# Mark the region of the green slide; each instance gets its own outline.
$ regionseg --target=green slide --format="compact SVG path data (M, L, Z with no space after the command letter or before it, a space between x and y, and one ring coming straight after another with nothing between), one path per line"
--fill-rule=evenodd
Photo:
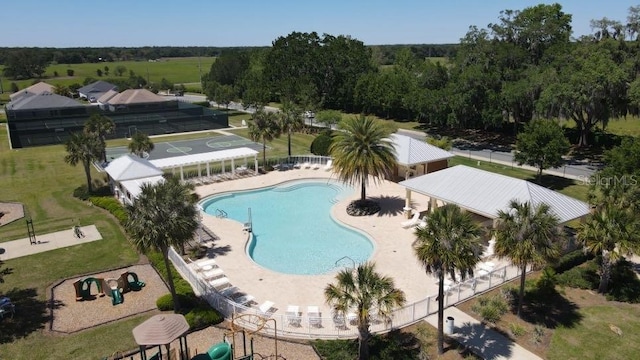
M112 305L116 306L115 305L123 303L123 299L122 294L119 290L120 289L112 289L111 291Z
M211 360L232 360L231 353L231 347L227 342L222 342L212 346L207 352Z

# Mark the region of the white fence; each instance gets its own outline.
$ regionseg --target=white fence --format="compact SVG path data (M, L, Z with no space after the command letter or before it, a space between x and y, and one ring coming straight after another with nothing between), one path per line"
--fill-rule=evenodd
M271 316L276 322L278 336L297 338L324 338L328 339L343 338L354 338L358 335L355 323L348 320L341 322L326 314L321 314L320 319L313 318L311 323L307 317L293 318L284 315L276 314ZM213 307L219 311L228 319L238 314L250 314L261 315L257 309L241 305L222 295L200 278L192 267L188 265L178 253L172 248L169 252L169 257L179 272L191 285L195 291ZM519 276L519 270L512 266L507 266L494 270L486 275L467 280L451 287L445 295L445 307L453 305ZM416 302L394 310L389 319L372 319L370 330L374 333L382 333L418 322L427 316L437 312L437 293ZM274 335L273 324L269 321L262 331L269 335ZM249 320L239 324L248 329L256 329L256 324Z

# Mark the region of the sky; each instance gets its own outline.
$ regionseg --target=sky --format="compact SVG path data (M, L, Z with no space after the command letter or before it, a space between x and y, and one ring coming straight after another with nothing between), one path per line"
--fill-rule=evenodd
M458 43L472 24L485 29L489 23L497 23L500 11L506 9L519 10L542 3L561 3L564 12L572 15L572 25L574 38L591 33L589 21L605 17L625 23L629 7L640 5L640 1L608 0L558 0L554 1L500 0L323 0L237 0L233 1L207 0L115 0L94 2L83 0L21 0L4 2L0 8L0 47L111 47L172 46L269 46L277 38L295 32L315 32L319 34L348 35L369 45L398 44L429 44Z

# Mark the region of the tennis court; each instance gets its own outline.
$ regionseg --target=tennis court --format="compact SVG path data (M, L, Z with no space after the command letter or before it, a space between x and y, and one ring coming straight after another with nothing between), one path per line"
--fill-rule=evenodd
M223 135L221 136L209 137L198 139L154 143L154 149L145 158L149 160L154 160L186 155L204 153L215 151L245 147L258 151L262 151L262 145L242 137L235 135ZM106 155L109 162L118 157L130 153L126 145L119 147L111 147L106 149Z

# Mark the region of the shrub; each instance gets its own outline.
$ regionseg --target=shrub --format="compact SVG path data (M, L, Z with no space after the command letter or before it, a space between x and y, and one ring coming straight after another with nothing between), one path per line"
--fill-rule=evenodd
M545 267L542 272L535 285L536 288L540 294L552 294L555 290L555 286L557 282L556 274L552 267Z
M322 156L329 156L329 147L332 141L331 132L329 131L324 131L317 136L313 141L310 147L311 153Z
M181 308L187 310L194 308L198 305L198 300L193 293L189 294L185 294L177 293L178 299L180 303ZM156 301L156 305L160 311L165 311L174 310L173 298L170 293L160 296Z
M553 267L553 268L557 274L560 274L575 267L584 263L589 260L593 259L593 255L589 253L586 253L582 250L575 250L561 257L558 261Z
M224 319L222 315L217 311L207 305L202 305L192 308L185 316L186 320L189 324L191 330L198 329L221 323Z
M169 293L160 297L156 300L156 304L157 308L161 311L166 311L173 310L173 299L170 293Z
M500 319L508 310L508 305L506 301L503 296L498 295L491 297L482 296L478 298L476 304L473 305L472 310L480 316L485 322L494 323L500 320Z
M556 276L559 285L583 289L592 289L597 288L599 281L599 277L597 272L598 266L593 260L582 266L576 267L561 274Z
M75 73L73 69L68 69L66 70L67 76L71 77L74 76L74 72Z
M200 106L207 107L207 109L211 105L209 101L201 101L197 102L193 102L192 104Z
M510 323L509 325L509 329L512 334L517 337L524 336L522 335L526 334L526 329L518 324L514 323Z
M96 206L100 207L108 211L118 219L121 224L125 224L128 218L126 211L118 200L111 196L104 196L96 197L98 196L89 197L89 201Z
M609 291L606 297L608 300L612 300L631 303L640 303L640 280L635 272L631 263L625 260L621 260L612 267L611 276L609 284Z

